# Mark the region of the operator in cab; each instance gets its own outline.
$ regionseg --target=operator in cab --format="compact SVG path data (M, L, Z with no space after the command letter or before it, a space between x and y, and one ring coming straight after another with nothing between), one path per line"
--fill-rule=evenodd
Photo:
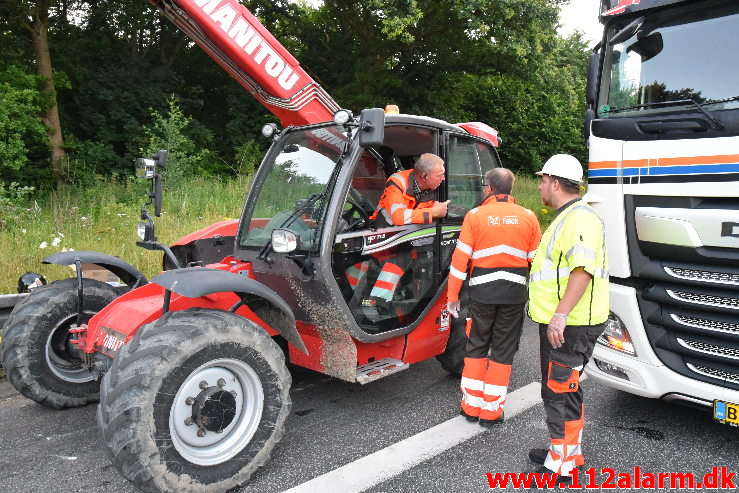
M395 173L388 178L385 190L378 204L378 208L369 219L376 221L377 227L384 227L414 224L430 224L436 218L444 217L447 213L447 208L450 201L438 202L438 189L445 178L445 170L443 158L431 153L424 153L416 161L413 169Z
M431 224L434 220L446 216L449 201L438 202L438 189L445 177L444 159L432 153L424 153L415 160L413 169L395 173L388 178L384 192L379 201L377 209L369 218L379 228L417 224ZM394 255L375 255L375 259L383 266L372 288L369 298L365 303L370 303L386 314L390 312L392 299L400 281L414 257L412 250L410 254ZM347 268L346 277L354 288L366 274L370 262L364 261Z

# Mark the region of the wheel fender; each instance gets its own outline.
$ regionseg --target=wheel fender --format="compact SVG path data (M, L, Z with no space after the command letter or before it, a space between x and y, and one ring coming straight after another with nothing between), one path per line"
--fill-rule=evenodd
M65 252L59 252L51 255L42 260L42 264L68 265L72 265L78 260L82 263L91 263L97 265L110 271L118 277L126 284L131 287L144 285L148 283L146 277L136 268L130 264L114 256L94 251L69 251Z
M279 295L265 285L246 276L211 268L194 267L171 270L164 272L153 278L151 282L182 296L196 298L219 292L232 292L239 296L255 314L274 329L290 343L304 353L308 354L307 349L297 330L295 317L291 308Z

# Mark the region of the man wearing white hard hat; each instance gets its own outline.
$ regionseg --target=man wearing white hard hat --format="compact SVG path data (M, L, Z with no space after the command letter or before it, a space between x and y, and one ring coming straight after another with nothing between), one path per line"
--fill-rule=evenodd
M539 190L543 204L556 209L555 218L543 235L532 264L529 281L529 317L539 325L542 384L541 393L545 408L550 438L549 448L530 449L529 458L541 466L536 472L557 474L561 482L570 482L574 469L585 464L581 447L583 427L583 393L578 379L592 354L596 340L602 334L609 312L608 283L608 267L603 222L596 212L579 197L584 172L579 161L571 155L558 154L551 157L537 175L541 176Z

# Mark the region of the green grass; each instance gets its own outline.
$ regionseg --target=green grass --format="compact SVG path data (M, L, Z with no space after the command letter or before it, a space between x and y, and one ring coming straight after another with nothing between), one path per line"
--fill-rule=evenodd
M518 204L531 210L536 214L539 221L542 233L546 228L551 222L553 215L553 210L542 205L538 189L539 179L527 176L517 176L515 180L512 195L515 197Z
M145 196L147 184L142 181L132 180L122 184L103 181L84 189L71 188L30 206L27 210L0 230L0 294L16 293L18 276L30 270L43 274L50 281L71 277L74 271L67 267L41 264L41 260L50 254L64 250L95 250L116 256L139 268L149 279L160 272L162 253L136 247L136 225L139 221L139 212ZM165 185L162 217L155 218L158 240L164 243L171 243L181 237L221 220L239 217L250 181L246 178L223 181L210 178L196 178L177 186ZM543 207L540 202L536 178L517 177L513 193L519 204L536 212L543 230L551 220L551 210Z
M40 273L50 281L71 277L74 271L67 267L41 264L41 260L50 254L65 250L95 250L116 256L136 266L150 279L161 271L161 252L145 250L136 246L136 225L139 221L140 209L147 191L145 182L132 180L124 184L108 182L100 182L85 190L71 189L49 196L45 201L36 203L3 229L0 229L0 294L16 293L18 276L30 270ZM155 219L158 241L170 243L185 235L221 220L239 217L250 179L238 179L223 181L210 178L196 178L175 187L165 185L162 216Z

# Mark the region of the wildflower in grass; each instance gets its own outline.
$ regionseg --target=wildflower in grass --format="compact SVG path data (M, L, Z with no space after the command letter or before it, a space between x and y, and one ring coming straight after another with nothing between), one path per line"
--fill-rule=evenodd
M61 238L59 237L54 237L53 242L52 240L52 245L53 247L57 247L61 242Z
M27 231L25 228L21 230L21 231L24 235Z
M47 248L48 245L46 241L42 242L39 246L39 249L43 249Z
M541 208L541 213L543 214L547 214L549 213L548 209L544 208L542 210Z

